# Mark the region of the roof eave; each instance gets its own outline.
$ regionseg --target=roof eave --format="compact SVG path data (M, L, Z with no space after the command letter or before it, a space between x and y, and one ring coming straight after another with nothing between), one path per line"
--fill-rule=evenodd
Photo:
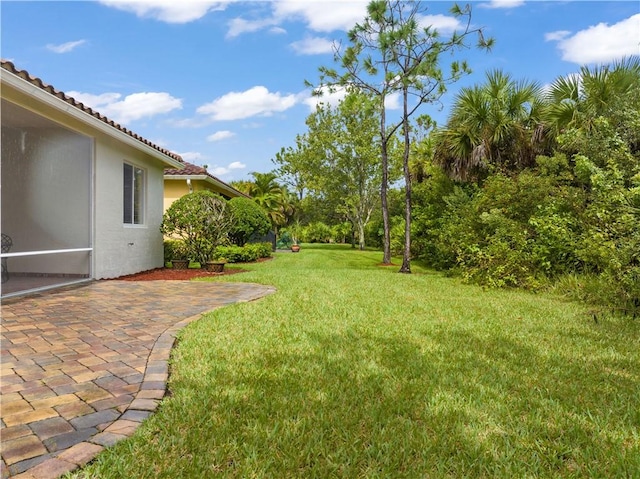
M251 197L239 191L227 184L213 178L209 175L202 174L200 175L191 175L187 174L175 175L168 175L164 174L164 179L169 180L184 180L188 179L193 180L202 180L206 182L214 185L225 192L230 193L234 196L243 196L249 198Z

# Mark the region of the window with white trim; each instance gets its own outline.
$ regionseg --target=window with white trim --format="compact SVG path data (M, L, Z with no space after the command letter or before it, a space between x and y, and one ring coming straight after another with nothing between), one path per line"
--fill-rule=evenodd
M123 202L123 223L133 225L144 225L145 193L145 171L138 167L124 163L123 189L124 193Z

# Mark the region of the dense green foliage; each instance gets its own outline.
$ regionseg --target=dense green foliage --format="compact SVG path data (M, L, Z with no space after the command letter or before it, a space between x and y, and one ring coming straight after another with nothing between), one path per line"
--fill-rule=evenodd
M586 306L546 294L534 295L519 291L487 290L424 270L414 261L414 275L398 275L394 268L380 267L379 251L357 251L341 245L305 245L299 254L281 253L272 261L243 265L249 272L215 280L275 285L277 292L260 300L221 308L204 315L181 332L170 363L169 394L133 436L110 447L72 477L88 478L471 478L636 478L640 470L640 417L638 397L640 323L606 315L594 324Z
M295 211L295 198L287 188L279 183L276 173L272 172L266 173L252 172L253 181L248 181L232 182L233 186L240 191L248 195L263 209L271 223L272 228L277 235L279 228L287 224L291 219Z
M164 263L170 262L173 260L188 260L188 254L185 248L184 240L164 240Z
M265 211L256 202L249 198L243 197L235 197L228 201L229 208L234 221L229 233L229 237L232 242L238 246L242 246L250 240L253 236L261 237L268 233L271 227L271 223Z
M212 255L215 247L227 239L228 232L233 224L233 219L229 211L226 200L220 196L207 190L201 190L183 196L171 204L164 214L161 226L161 232L168 237L183 240L186 255L188 260L200 263L206 262Z
M214 258L219 260L223 259L231 263L248 262L252 262L262 258L267 258L272 256L272 245L269 243L248 243L241 246L236 245L224 246L220 246L216 247L213 256Z
M640 102L640 63L634 59L611 65L582 70L579 83L575 78L557 81L546 99L535 97L529 87L526 97L537 107L524 110L522 119L496 114L485 114L486 131L476 109L468 106L470 95L482 93L489 105L496 75L489 77L488 85L462 91L450 122L437 139L450 157L436 157L424 181L415 187L414 234L418 239L412 253L434 267L460 273L466 279L483 285L537 288L555 282L571 296L635 315L640 313ZM543 128L547 139L540 139L540 150L549 152L531 161L533 134ZM465 149L456 150L450 146L458 130L466 132ZM465 122L475 125L481 134L472 134ZM496 128L496 117L504 122Z

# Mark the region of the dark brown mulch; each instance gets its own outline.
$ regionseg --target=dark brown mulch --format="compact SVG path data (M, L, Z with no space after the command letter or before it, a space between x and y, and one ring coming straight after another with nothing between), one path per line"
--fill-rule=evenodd
M229 275L248 272L248 270L237 268L229 268L225 267L224 271L221 273L210 272L203 269L191 269L177 270L164 267L129 275L114 278L118 280L133 281L171 280L188 280L199 277L213 277ZM256 262L262 262L274 259L272 258L261 258Z
M225 268L224 272L220 273L211 272L200 269L193 269L175 270L171 268L158 268L156 269L120 277L115 279L127 281L142 281L165 280L188 280L199 277L215 277L227 275L231 275L249 271L242 269L229 269Z

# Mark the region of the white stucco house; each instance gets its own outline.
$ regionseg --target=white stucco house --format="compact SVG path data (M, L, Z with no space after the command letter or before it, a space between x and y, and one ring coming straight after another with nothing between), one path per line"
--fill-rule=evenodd
M76 282L117 277L163 266L163 239L159 229L163 212L163 174L165 168L182 168L183 162L180 156L161 148L45 83L7 61L2 61L0 70L1 122L1 166L0 170L2 253L2 298Z

